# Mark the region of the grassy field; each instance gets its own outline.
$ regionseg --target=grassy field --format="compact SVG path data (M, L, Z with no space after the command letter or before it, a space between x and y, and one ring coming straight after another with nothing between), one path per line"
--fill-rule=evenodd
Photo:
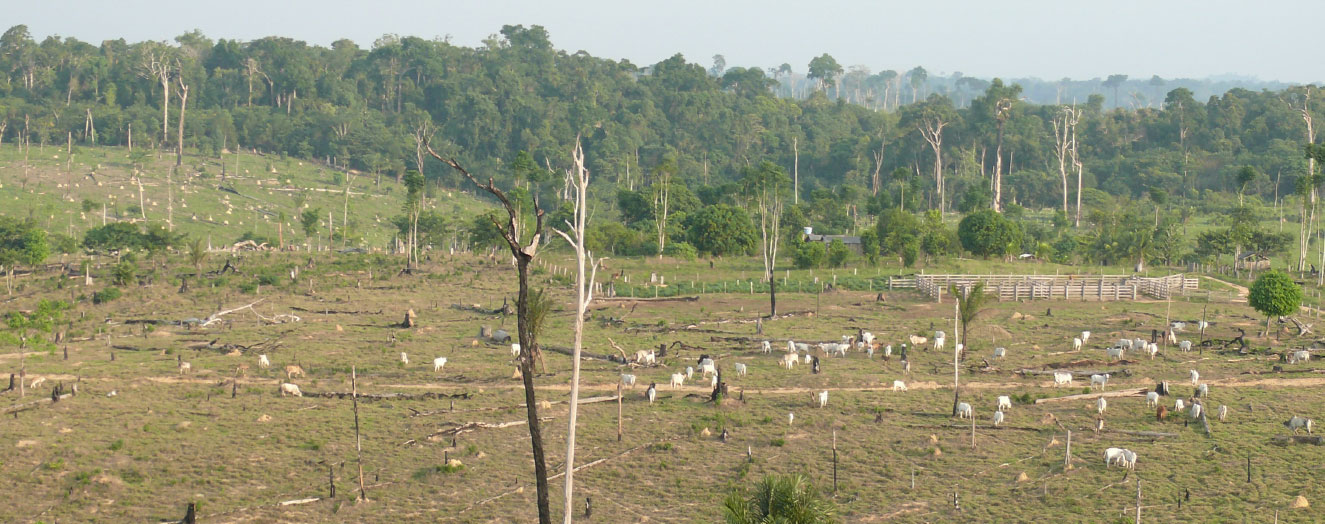
M282 234L280 216L285 214L284 233L286 243L316 247L327 243L328 221L333 219L338 232L343 228L347 173L311 161L266 154L241 153L210 157L186 156L179 173L171 176L172 189L166 189L167 175L174 167L175 155L152 151L141 166L143 191L141 202L132 160L126 147L74 147L71 156L64 147L33 148L26 156L17 146L0 145L0 214L37 219L47 230L80 237L85 230L102 225L104 204L108 221L123 219L163 224L170 218L169 199L174 198L173 220L176 233L212 239L212 245L228 245L246 232L277 241ZM352 176L348 212L350 247L387 248L396 234L390 218L401 214L406 191L393 181L365 173ZM470 195L456 191L436 190L428 201L430 208L446 216L468 219L481 204ZM299 222L301 212L320 209L320 221L313 239L306 237Z
M753 320L767 309L766 295L710 289L695 302L614 300L595 303L586 334L587 351L613 354L612 341L628 352L680 341L656 367L634 369L595 359L584 362L584 397L614 394L620 372L635 373L640 382L623 401L624 439L617 442L615 402L587 404L580 410L578 464L608 459L576 474L576 497L593 496L595 522L716 522L722 497L771 473L803 472L832 493L834 432L839 459L835 499L846 522L1129 522L1141 478L1146 522L1229 522L1318 520L1318 510L1288 508L1296 495L1323 504L1321 447L1270 444L1293 413L1320 419L1325 407L1319 360L1275 370L1274 352L1311 342L1297 339L1252 339L1253 354L1211 349L1186 354L1167 347L1153 360L1129 354L1124 363L1107 363L1102 348L1117 338L1142 336L1172 320L1211 319L1210 338L1229 339L1239 326L1254 334L1262 319L1242 302L1047 302L991 304L972 326L969 356L961 366L962 399L974 405L978 425L972 449L970 424L951 420L951 352L911 350L912 372L903 373L897 358L823 358L821 375L801 365L788 372L759 350L757 340L831 341L862 327L896 347L910 334L952 331L952 307L906 291L878 292L839 290L779 295L781 318L765 322L760 336ZM512 329L516 319L469 308L496 309L513 294L514 271L502 258L434 255L419 274L399 275L403 260L377 255L305 255L249 252L233 260L240 274L204 275L182 294L174 283L126 287L124 297L102 305L79 299L107 286L106 269L98 269L90 289L78 278L44 273L20 276L15 296L0 297L3 312L30 309L43 297L79 300L57 329L67 336L53 354L0 347L2 369L48 380L24 400L14 390L0 395L3 408L49 395L52 385L79 383L79 395L9 417L0 429L0 484L11 497L0 511L2 522L118 522L181 518L186 502L197 501L203 522L527 522L536 518L527 427L517 426L428 438L466 422L524 421L523 394L506 347L474 341L481 325ZM1088 380L1057 388L1047 377L1016 374L1016 370L1116 369L1108 390L1172 383L1176 395L1191 395L1188 370L1197 369L1211 388L1208 409L1228 405L1228 421L1211 420L1211 437L1184 415L1159 423L1140 397L1111 398L1104 431L1096 433L1094 399L1033 404L1035 399L1084 393ZM670 283L746 281L760 272L755 260L690 261L609 259L608 271L641 284L660 271ZM356 504L357 474L352 403L343 399L279 397L280 366L302 364L309 376L293 380L307 393L349 392L352 366L362 393L441 393L465 398L362 401L363 465L370 504ZM570 359L548 350L545 373L537 377L540 399L562 402L542 410L550 470L562 471ZM715 356L723 369L746 362L749 376L729 376L734 399L715 407L699 378L674 391L666 385L670 374L693 364L701 352ZM556 267L571 265L555 252L535 272L534 284L551 289L558 305L543 336L544 345L569 346L572 300ZM300 322L268 324L248 310L204 329L134 321L198 318L253 302L260 315L296 314ZM1135 474L1104 467L1100 452L1110 446L1129 447L1141 455ZM1016 398L1003 429L988 425L998 394ZM193 271L178 257L152 270L171 283ZM328 495L328 466L337 486L336 498L288 507L277 502ZM1071 353L1070 338L1085 328L1094 332L1088 349ZM1065 429L1072 429L1073 469L1064 470ZM789 279L832 279L831 271L791 272ZM407 308L420 313L418 328L397 327ZM649 382L659 382L659 400L651 405L642 396ZM1137 437L1118 430L1172 432L1172 437ZM829 389L828 407L814 407L812 394ZM268 354L275 367L259 371L256 355ZM445 370L434 374L431 359L449 357ZM177 358L191 363L193 374L178 374ZM560 508L560 482L553 480L553 508ZM890 391L896 379L906 380L910 392ZM218 253L205 265L213 271L225 262ZM462 469L442 467L447 458L462 461ZM998 345L1009 349L1005 359L991 357ZM231 386L239 364L251 368ZM1016 265L987 269L1030 272Z

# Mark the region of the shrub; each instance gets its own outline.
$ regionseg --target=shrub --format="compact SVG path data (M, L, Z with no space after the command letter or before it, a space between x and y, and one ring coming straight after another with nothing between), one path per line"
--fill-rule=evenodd
M696 259L698 255L696 248L692 245L686 242L673 242L665 247L663 251L663 255L679 258L688 261L692 261Z
M101 304L109 302L119 298L121 295L120 289L113 287L109 287L97 292L92 295L92 300L94 304Z

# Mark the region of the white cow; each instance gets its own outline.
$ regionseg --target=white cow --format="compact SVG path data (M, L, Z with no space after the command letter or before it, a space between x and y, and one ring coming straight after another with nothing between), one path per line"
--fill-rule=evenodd
M1209 385L1204 383L1197 386L1196 396L1202 398L1208 398L1209 394Z
M883 354L885 358L887 358L891 357L892 351L892 345L889 344L884 346L884 350Z
M1296 435L1299 429L1305 429L1310 434L1312 434L1312 428L1313 424L1312 420L1304 417L1294 416L1288 421L1284 422L1284 425Z
M1104 452L1104 456L1106 464L1106 468L1111 466L1116 463L1125 466L1124 449L1109 447Z
M283 397L288 395L292 395L298 397L302 397L302 394L299 388L296 384L288 383L282 383L280 386L280 392Z
M1073 377L1072 373L1068 372L1054 372L1054 381L1056 385L1069 385L1072 383Z
M804 364L808 364L812 363L812 355L808 353L807 352L804 356L803 360Z
M1111 347L1106 349L1106 354L1108 359L1112 360L1117 359L1121 359L1124 354L1124 349L1120 347Z
M822 390L817 395L818 408L825 408L828 401L828 390Z
M1129 449L1123 449L1123 457L1122 461L1125 468L1130 470L1135 468L1137 460L1137 454Z
M448 360L446 357L438 357L433 360L434 368L434 372L442 370L446 364Z
M1006 347L997 347L994 351L993 358L1005 358L1006 354Z
M651 383L646 393L648 399L651 404L655 401L657 392L656 391L656 383Z
M794 412L789 412L788 417L789 425L795 424L794 423Z
M1292 353L1289 359L1289 363L1294 364L1301 362L1308 362L1310 359L1310 355L1309 351L1303 350L1299 350Z
M933 343L934 349L939 350L943 350L945 346L946 341L946 337L935 336Z
M1107 373L1105 374L1095 374L1091 375L1091 383L1090 385L1092 389L1098 384L1102 390L1106 388L1107 383L1111 376L1111 375Z
M1115 344L1116 347L1120 347L1126 349L1133 349L1133 341L1130 339L1119 339Z
M516 357L520 355L521 349L521 345L518 343L512 343L511 345L510 352L512 357Z
M929 341L926 337L911 335L909 337L909 341L912 347L919 347L924 345Z
M791 370L798 361L797 355L793 353L784 354L784 355L780 363L781 366L789 370Z
M772 351L772 347L770 341L764 340L766 341L762 341L762 349L763 353L769 353Z
M405 352L401 352L400 355L400 361L404 364L408 365L408 363L409 363L407 354Z
M968 403L962 402L957 405L957 409L958 417L961 419L971 418L973 415L972 406Z
M1199 419L1201 415L1203 409L1202 405L1198 403L1193 403L1191 411L1191 419Z
M680 373L672 373L670 380L670 386L675 389L683 385L687 375Z
M1097 400L1097 413L1102 414L1104 413L1107 407L1107 402L1105 398L1101 396Z
M1225 405L1220 405L1217 411L1218 419L1221 422L1225 421L1228 413L1228 407Z
M1146 404L1148 408L1153 408L1158 406L1159 394L1156 392L1152 391L1147 393L1146 398Z
M1078 337L1072 339L1073 351L1078 351L1082 349L1083 343L1082 339Z
M1197 385L1199 382L1199 374L1197 370L1190 370L1189 374L1192 385Z
M1004 413L1001 411L995 411L993 415L993 424L995 427L999 426L1003 423L1004 419Z
M633 388L636 382L636 376L632 374L621 374L621 381L623 385Z
M1157 355L1158 351L1158 347L1155 343L1150 343L1147 347L1147 351L1150 359L1153 359Z
M796 353L797 351L796 345L793 341L789 340L787 343L787 348L788 346L787 352L790 353Z
M259 354L258 364L261 369L265 369L270 368L271 364L266 354Z
M1082 339L1083 344L1088 343L1091 333L1090 331L1082 331L1081 334L1080 338Z
M1175 399L1174 408L1174 412L1180 412L1186 410L1186 405L1183 399L1179 398Z
M656 364L656 353L652 350L646 352L643 350L638 350L636 354L636 363L641 365L648 364Z
M709 358L701 360L699 364L701 373L704 377L712 374L716 375L716 366L714 361Z
M687 366L686 370L685 371L685 375L686 379L693 379L694 369L692 366Z
M900 391L902 392L909 391L904 381L900 380L894 380L893 383L892 389L895 393Z
M1178 344L1180 350L1184 352L1189 352L1192 347L1192 342L1189 340L1181 340Z
M734 363L733 367L737 374L744 377L747 373L747 368L746 364L742 363Z
M1010 396L997 396L997 406L996 410L1000 412L1006 409L1010 409L1012 405L1010 398Z

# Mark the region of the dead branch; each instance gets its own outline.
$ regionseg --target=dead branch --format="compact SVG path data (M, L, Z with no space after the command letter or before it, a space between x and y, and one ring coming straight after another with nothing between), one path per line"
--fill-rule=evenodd
M1272 442L1279 445L1286 445L1291 443L1308 444L1313 444L1318 446L1325 445L1325 436L1305 435L1307 436L1297 435L1277 435L1272 438Z
M239 311L249 309L265 300L265 298L252 303L236 308L221 311L213 314L207 318L204 322L200 324L200 327L206 327L220 320L225 315Z
M413 410L409 417L413 417L440 415L459 413L488 412L525 408L526 404L522 403L517 405L493 407L477 408L462 410L439 410L422 412ZM618 397L615 395L580 399L577 404L581 405L604 402L615 401ZM555 401L549 402L544 406L550 406L569 403L567 401ZM359 396L363 399L363 394Z
M370 401L377 400L425 400L448 399L470 399L470 393L449 394L436 392L427 392L419 394L397 393L369 394L361 393L357 395L360 400ZM302 391L303 397L345 399L350 399L354 396L352 392L316 392Z
M1150 390L1147 388L1136 388L1102 392L1094 392L1086 394L1079 394L1060 397L1043 398L1034 400L1036 405L1044 403L1090 399L1101 397L1129 397L1131 396L1142 397Z

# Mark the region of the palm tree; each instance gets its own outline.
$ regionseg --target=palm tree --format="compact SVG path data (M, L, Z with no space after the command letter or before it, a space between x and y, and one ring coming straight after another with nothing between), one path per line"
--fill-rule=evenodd
M963 344L969 345L967 334L969 325L975 318L988 300L988 295L984 292L985 282L978 282L964 292L960 291L955 285L950 287L949 293L956 298L961 331L961 340Z
M757 524L774 522L788 524L826 524L839 522L834 505L829 501L824 499L807 478L799 473L785 476L773 475L767 476L757 484L753 492L748 497L737 491L731 492L724 501L725 520L729 524Z
M200 279L202 275L202 267L209 255L204 246L202 238L196 238L189 244L188 259L195 268L196 271L195 276Z

